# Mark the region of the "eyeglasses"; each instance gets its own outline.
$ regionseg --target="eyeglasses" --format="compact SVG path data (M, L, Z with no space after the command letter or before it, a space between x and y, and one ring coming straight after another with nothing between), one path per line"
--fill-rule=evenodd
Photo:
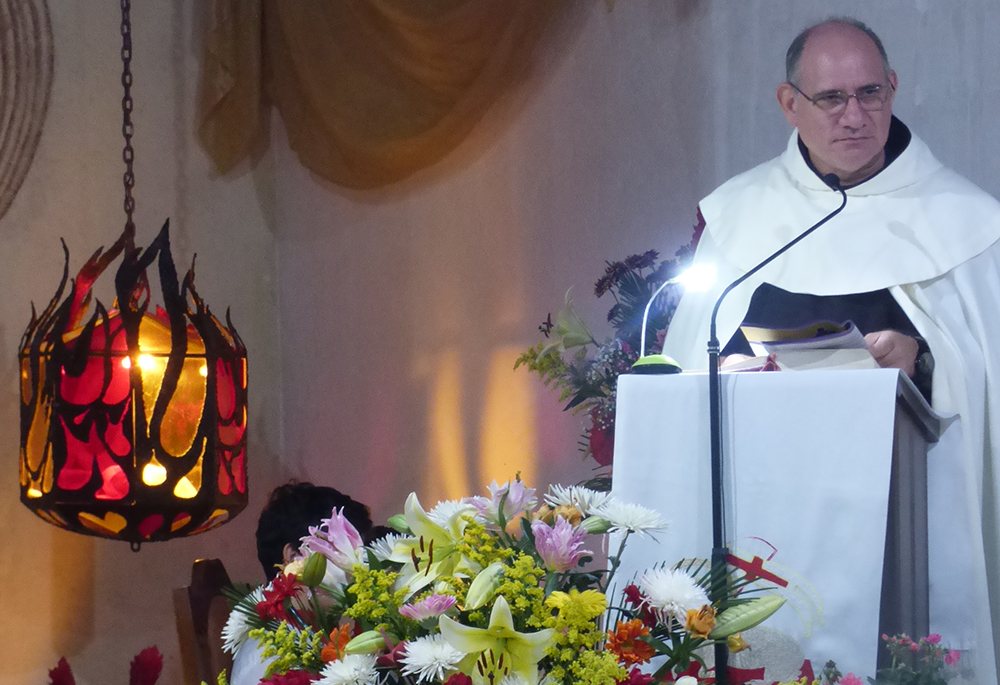
M845 110L850 99L854 98L862 110L870 112L882 110L887 102L892 91L892 86L874 85L864 86L854 93L850 94L840 91L828 91L822 92L813 97L808 96L797 86L793 83L789 82L792 87L809 102L825 112L832 115L841 113Z

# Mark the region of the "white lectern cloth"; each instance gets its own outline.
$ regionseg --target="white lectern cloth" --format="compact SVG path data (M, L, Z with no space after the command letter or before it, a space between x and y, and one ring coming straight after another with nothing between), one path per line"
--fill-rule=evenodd
M723 437L727 507L727 533L733 552L760 544L751 538L763 539L777 550L772 562L789 571L788 581L801 584L800 602L786 604L768 623L799 638L807 657L820 665L835 658L841 671L874 676L878 643L878 622L898 371L892 370L723 374ZM683 558L709 558L712 546L711 489L707 375L687 374L675 376L623 376L619 379L613 491L623 499L656 508L672 525L655 540L631 538L616 583L620 588L633 574L664 560L670 565ZM818 598L819 620L796 613L809 611L809 597ZM929 536L941 535L940 525Z

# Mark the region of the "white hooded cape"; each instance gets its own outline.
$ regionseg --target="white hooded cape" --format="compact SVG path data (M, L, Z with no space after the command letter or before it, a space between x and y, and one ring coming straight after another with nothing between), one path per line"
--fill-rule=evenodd
M931 595L931 630L941 632L949 646L972 649L977 683L997 683L994 635L1000 636L1000 503L1000 464L994 454L1000 450L1000 370L994 348L1000 338L1000 202L942 165L915 135L903 153L877 175L847 191L848 201L844 211L728 295L718 315L718 336L723 346L740 325L756 287L764 281L792 292L826 296L888 289L929 346L934 357L933 404L937 412L960 415L941 442L962 444L960 463L944 463L931 452L928 462ZM838 206L840 199L808 166L798 147L798 134L794 131L784 154L728 181L699 204L707 225L695 254L695 263L714 264L719 272L715 288L707 293L688 293L682 298L667 333L663 350L687 370L705 370L711 309L723 288ZM992 613L987 588L993 589Z

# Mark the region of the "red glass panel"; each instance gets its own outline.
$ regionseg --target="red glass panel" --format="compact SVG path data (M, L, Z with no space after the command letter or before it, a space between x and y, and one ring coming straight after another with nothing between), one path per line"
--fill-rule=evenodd
M221 420L228 421L232 418L236 403L236 394L230 365L219 359L217 362L217 392L219 416Z
M59 488L66 490L77 490L83 487L90 479L92 474L94 455L92 445L96 440L96 431L92 428L92 441L86 443L79 440L72 434L66 425L64 419L60 417L64 432L66 443L66 460L57 477L57 484Z
M102 486L95 494L95 499L106 500L121 500L128 494L130 486L128 479L123 470L107 453L101 452L96 455L97 461L103 480Z
M130 454L132 448L124 432L125 421L129 415L130 406L131 402L124 404L122 415L117 423L113 421L113 417L108 417L108 426L105 432L105 440L112 453L119 457L124 457Z
M140 534L147 538L162 526L164 519L161 514L153 514L140 523L138 527Z
M234 424L220 425L218 428L218 435L221 444L231 448L237 445L243 436L245 429L244 425Z
M101 395L104 381L104 358L95 356L90 356L87 361L83 372L79 377L70 376L63 367L61 375L60 392L64 400L70 403L81 406L93 404Z
M232 492L233 483L226 469L225 451L220 450L220 458L218 461L218 489L221 494L228 495Z

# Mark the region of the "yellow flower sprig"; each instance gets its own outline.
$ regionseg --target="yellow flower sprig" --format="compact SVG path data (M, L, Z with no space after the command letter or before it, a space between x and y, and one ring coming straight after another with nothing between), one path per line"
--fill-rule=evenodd
M321 653L324 641L322 633L316 632L308 626L300 630L292 629L287 622L282 621L276 630L271 631L265 628L259 628L249 631L248 635L259 642L263 649L262 658L276 657L266 671L267 676L297 668L315 671L322 667Z
M552 663L550 674L557 682L574 683L585 683L589 685L612 685L627 677L627 673L618 663L616 656L609 652L596 652L595 647L604 636L597 623L606 609L607 603L604 593L593 590L580 591L574 588L567 592L555 591L546 599L545 605L556 612L546 617L544 627L554 629L554 645L546 652Z
M358 564L353 569L354 582L346 589L347 598L356 600L344 611L345 615L356 620L367 630L392 630L401 620L399 609L406 601L407 592L405 588L393 590L400 573L393 571L369 568Z

